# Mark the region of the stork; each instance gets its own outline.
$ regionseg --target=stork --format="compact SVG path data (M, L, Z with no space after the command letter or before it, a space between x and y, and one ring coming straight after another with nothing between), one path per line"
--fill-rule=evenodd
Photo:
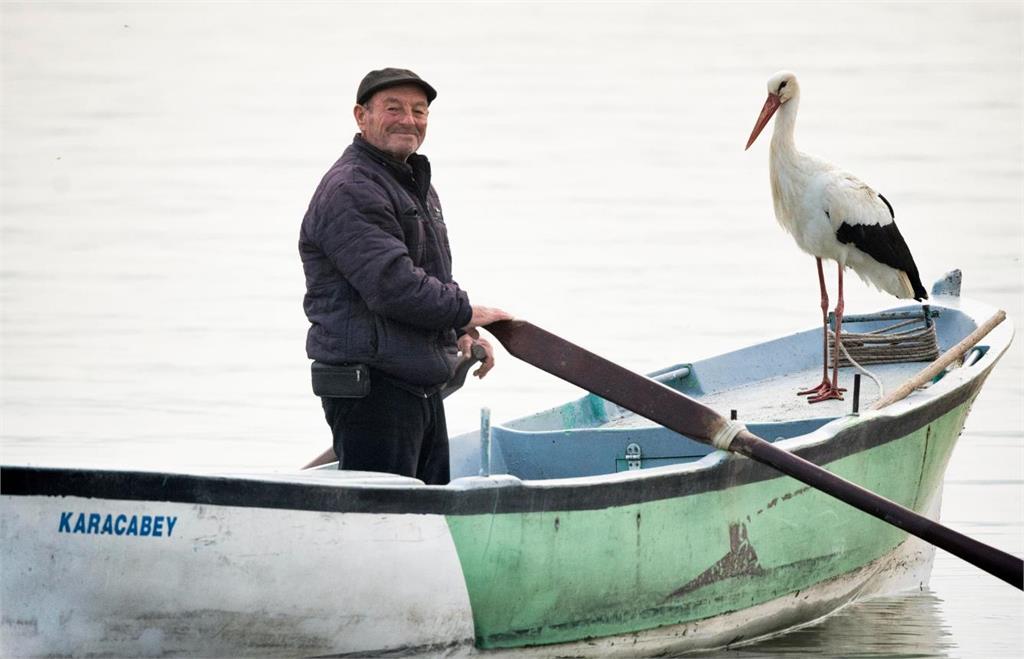
M771 118L777 113L770 148L770 179L776 219L794 239L800 249L816 258L823 318L823 374L821 383L797 394L808 395L811 403L843 398L838 382L839 350L844 303L843 294L843 275L846 267L853 269L863 280L898 298L920 300L928 298L912 256L894 221L893 207L885 198L856 177L823 160L796 150L794 130L801 90L793 72L780 71L767 81L768 96L746 145L748 150ZM838 266L838 291L835 309L835 335L832 379L828 378L828 296L823 273L822 259L834 260Z

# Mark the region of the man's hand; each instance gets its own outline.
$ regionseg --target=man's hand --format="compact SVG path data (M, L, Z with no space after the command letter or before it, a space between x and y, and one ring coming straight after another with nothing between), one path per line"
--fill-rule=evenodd
M510 320L514 318L510 313L498 308L472 305L472 316L470 322L462 329L468 332L476 328L501 320Z
M472 329L459 338L458 345L459 352L464 356L469 355L472 347L475 344L481 345L486 352L486 356L481 365L471 374L481 379L494 367L494 362L493 347L486 339L480 338L479 333L476 329Z
M486 352L486 357L472 375L482 379L494 366L493 347L486 339L482 339L476 328L501 320L510 320L514 318L510 313L498 308L473 305L470 323L463 328L466 333L459 338L458 345L459 351L464 355L469 355L471 348L474 343L482 346Z

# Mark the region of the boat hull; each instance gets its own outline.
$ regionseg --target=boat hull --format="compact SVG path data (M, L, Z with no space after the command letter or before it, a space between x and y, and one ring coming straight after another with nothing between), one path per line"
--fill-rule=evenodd
M818 584L864 580L867 568L902 554L907 534L788 477L779 477L765 466L733 457L710 469L709 487L679 481L680 496L601 508L575 510L559 505L550 510L448 517L465 573L480 647L515 647L523 645L557 643L708 620L801 593ZM798 451L839 475L918 512L937 514L942 475L971 403L967 400L932 417L910 432L885 439L887 433L903 433L902 423L859 423L854 421L832 441ZM916 583L909 583L905 574L892 576L904 587L922 585L928 580L926 570ZM736 633L730 643L750 637ZM828 451L846 455L828 460Z
M511 480L501 487L438 493L419 502L421 514L394 513L393 499L353 490L315 510L216 504L218 486L207 484L213 503L137 500L89 496L89 478L71 483L64 496L31 493L25 477L46 475L5 469L2 514L5 653L21 655L78 654L276 654L284 649L309 655L378 652L415 655L470 654L491 649L551 645L550 652L607 655L618 641L625 653L675 651L742 642L818 618L859 596L926 584L932 550L898 530L747 459L721 456L716 463L693 473L651 474L639 481L621 476L633 501L600 505L608 485L551 483L535 487ZM973 396L925 420L911 432L882 441L885 433L899 432L908 419L852 424L829 441L799 450L839 474L916 510L937 514L942 475ZM142 476L128 472L115 476L114 484L150 498ZM204 479L195 476L193 486L176 488L195 495ZM824 461L830 446L845 456Z
M376 515L181 503L114 500L74 497L27 497L14 503L3 496L3 656L88 655L153 656L168 654L223 656L280 655L282 651L304 655L416 648L444 648L474 636L461 571L443 515ZM153 534L153 520L164 519L159 537ZM146 535L141 534L144 519L151 520ZM175 521L170 534L166 520Z
M935 550L905 533L754 461L719 451L683 458L658 457L660 466L614 473L626 442L683 446L694 442L658 428L540 428L542 419L572 419L557 413L526 420L530 430L494 434L494 454L517 469L516 445L532 447L537 459L588 451L576 468L605 473L531 480L510 475L462 476L443 488L396 476L332 470L253 475L179 474L3 466L0 476L0 583L3 611L0 651L4 656L155 655L505 656L652 656L741 644L815 621L854 600L926 585ZM763 427L789 430L775 444L915 511L938 519L943 475L972 403L1013 335L1007 327L993 333L980 360L946 374L937 384L881 411ZM565 410L587 410L587 418L610 417L598 401L583 399ZM714 371L698 362L689 367L697 385L711 383Z

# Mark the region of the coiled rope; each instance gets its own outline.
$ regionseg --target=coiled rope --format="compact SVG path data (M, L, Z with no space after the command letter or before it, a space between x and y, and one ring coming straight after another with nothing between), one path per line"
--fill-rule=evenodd
M840 367L858 363L863 364L892 363L934 360L939 354L935 324L916 319L910 319L866 333L857 333L843 332L841 344L843 355L846 359L840 358ZM835 333L829 330L829 347L830 367L834 353ZM924 324L920 328L910 326Z
M935 324L921 319L909 319L867 333L854 333L846 332L842 333L840 367L853 366L870 378L877 386L881 399L885 394L881 380L874 374L865 368L862 364L877 364L935 360L939 353ZM834 364L835 333L831 328L828 333L828 343L829 367Z

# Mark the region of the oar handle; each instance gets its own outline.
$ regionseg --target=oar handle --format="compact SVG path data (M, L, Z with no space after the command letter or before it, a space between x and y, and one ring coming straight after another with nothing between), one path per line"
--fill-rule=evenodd
M461 358L455 368L453 375L444 386L440 392L443 399L448 397L464 385L467 376L470 370L476 363L484 361L487 356L485 348L478 343L474 343L471 347L469 354Z

